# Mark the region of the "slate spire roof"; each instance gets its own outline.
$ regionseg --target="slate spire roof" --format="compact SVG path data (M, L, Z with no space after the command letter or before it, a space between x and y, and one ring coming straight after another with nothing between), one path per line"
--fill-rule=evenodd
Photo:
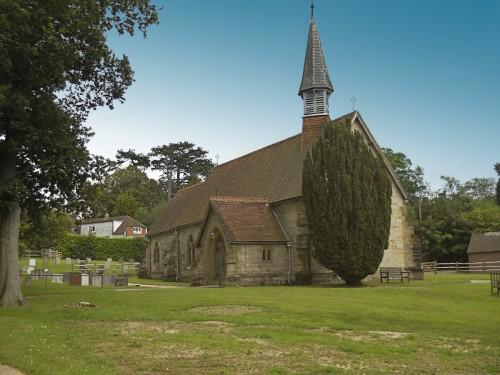
M323 52L321 45L320 38L314 14L312 12L310 21L307 45L303 72L302 81L300 86L299 95L302 95L304 91L312 89L327 89L331 91L335 91L329 77L327 68Z

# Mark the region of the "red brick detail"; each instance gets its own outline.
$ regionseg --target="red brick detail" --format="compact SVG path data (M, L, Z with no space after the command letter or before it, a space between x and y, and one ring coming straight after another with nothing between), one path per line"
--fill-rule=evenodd
M145 237L146 233L145 232L145 228L141 228L141 233L134 233L133 231L133 227L127 227L126 230L126 237Z
M330 122L330 117L327 115L319 115L317 116L311 116L303 117L302 135L301 144L301 150L303 150L310 146L316 140L320 133L322 128L326 123Z

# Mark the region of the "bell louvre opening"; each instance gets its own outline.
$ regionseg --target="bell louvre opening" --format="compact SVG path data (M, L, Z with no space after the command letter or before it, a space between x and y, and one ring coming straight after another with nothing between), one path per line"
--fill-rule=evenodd
M319 114L323 115L328 113L328 94L326 90L310 90L312 91L305 92L303 97L304 99L304 115L314 115Z

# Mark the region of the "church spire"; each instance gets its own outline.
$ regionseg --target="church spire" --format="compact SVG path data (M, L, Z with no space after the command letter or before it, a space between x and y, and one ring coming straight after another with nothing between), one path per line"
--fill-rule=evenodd
M315 115L328 114L328 98L334 89L329 77L327 68L314 15L314 5L311 3L311 15L305 59L302 79L299 91L299 95L304 99L304 115Z
M327 68L314 15L314 5L311 1L311 14L302 80L300 85L299 94L302 98L304 102L304 111L302 133L301 150L312 144L320 133L322 126L330 120L328 100L334 89L329 77Z

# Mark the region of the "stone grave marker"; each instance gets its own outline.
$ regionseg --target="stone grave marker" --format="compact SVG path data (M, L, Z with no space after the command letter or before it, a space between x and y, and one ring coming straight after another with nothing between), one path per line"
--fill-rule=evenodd
M81 285L84 286L89 286L89 274L84 273L84 274L81 275Z
M65 260L65 264L67 265L71 265L72 263L72 258L66 257Z

